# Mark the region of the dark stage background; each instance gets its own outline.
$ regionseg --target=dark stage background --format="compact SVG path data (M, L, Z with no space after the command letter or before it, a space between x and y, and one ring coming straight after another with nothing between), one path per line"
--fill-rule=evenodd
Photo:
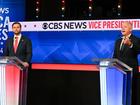
M37 70L33 70L29 71L28 85L27 96L27 105L70 105L101 105L100 100L100 87L99 72L97 71L77 71L51 70L47 70L35 69ZM140 93L140 76L138 76L137 87L137 92ZM138 105L140 105L139 97L140 95L136 97Z
M99 72L91 71L88 72L84 71L71 71L45 70L32 70L30 71L29 71L28 90L27 105L100 105L100 95L99 76Z

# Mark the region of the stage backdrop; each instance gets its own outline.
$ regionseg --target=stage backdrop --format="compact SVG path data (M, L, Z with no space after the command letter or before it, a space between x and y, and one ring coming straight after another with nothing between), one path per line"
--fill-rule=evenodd
M0 0L0 54L1 56L3 52L3 48L4 44L8 37L8 32L7 34L8 30L8 25L10 21L24 21L25 15L25 0Z
M25 22L21 22L22 24L22 30L24 35L25 35L31 39L33 44L33 57L32 62L35 63L55 63L80 64L93 64L93 63L92 59L97 58L112 58L115 40L121 37L120 29L123 21L131 21L133 24L134 29L133 33L137 36L140 37L140 29L139 31L140 25L140 20L138 19L129 19L125 20L121 19L119 20L91 20L71 21L45 21ZM9 25L9 31L11 31L11 27L12 21Z

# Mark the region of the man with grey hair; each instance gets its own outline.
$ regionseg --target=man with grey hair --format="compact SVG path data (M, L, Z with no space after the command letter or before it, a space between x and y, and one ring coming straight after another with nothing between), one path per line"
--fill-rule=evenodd
M132 105L138 105L137 100L138 102L137 98L138 100L137 83L138 85L137 81L139 69L138 62L138 54L140 54L140 38L139 38L132 34L132 24L129 22L124 22L123 21L121 30L122 38L118 39L115 43L115 46L113 58L116 58L123 62L129 66L133 68L133 72L132 87Z

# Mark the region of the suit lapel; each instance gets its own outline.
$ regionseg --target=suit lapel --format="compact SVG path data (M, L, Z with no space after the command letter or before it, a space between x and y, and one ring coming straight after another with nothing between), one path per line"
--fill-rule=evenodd
M124 54L129 50L129 46L125 45L124 50L121 52ZM132 41L133 36L131 34L130 38Z
M121 40L122 42L121 38L118 42L117 48L118 50L119 55L121 52L120 50Z
M15 54L14 51L14 37L13 37L10 42L10 47L11 45L10 49L11 47L11 51L14 55Z
M127 53L128 48L129 49L127 45L125 45L123 50L122 52L124 55L126 51Z
M126 51L128 47L126 46L124 46L123 50L120 50L120 47L122 40L121 38L118 43L119 43L118 46L118 51L119 55L121 55L125 54Z

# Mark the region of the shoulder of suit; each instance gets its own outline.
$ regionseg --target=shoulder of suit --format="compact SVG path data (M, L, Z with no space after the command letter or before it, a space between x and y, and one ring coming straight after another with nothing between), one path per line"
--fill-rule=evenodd
M122 38L119 38L115 41L117 42L122 40Z
M140 41L140 38L139 37L132 34L132 38L139 39Z
M116 40L115 43L115 44L119 44L120 43L122 39L120 38Z
M13 37L8 37L7 41L13 40Z
M22 38L26 40L31 40L29 38L23 35L22 34Z

